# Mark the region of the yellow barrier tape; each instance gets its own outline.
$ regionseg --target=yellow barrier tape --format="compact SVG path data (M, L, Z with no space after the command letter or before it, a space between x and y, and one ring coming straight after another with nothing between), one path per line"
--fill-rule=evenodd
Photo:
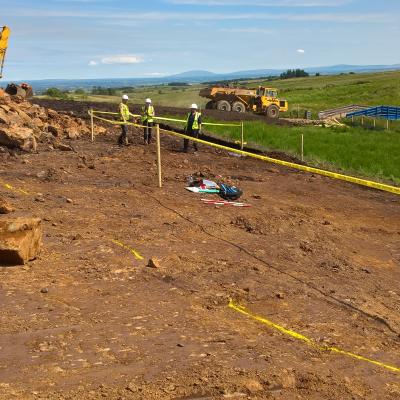
M102 114L115 115L119 115L119 113L114 112L98 111L92 110L93 112L93 114ZM90 110L89 113L90 115Z
M284 334L304 342L308 344L313 347L323 351L327 351L348 356L349 357L376 365L394 372L400 373L400 368L390 365L371 359L349 352L336 348L337 347L321 346L316 343L311 339L303 335L291 330L285 328L267 319L249 312L246 308L238 304L235 304L232 299L230 299L228 307L257 321L261 323L277 330Z
M181 138L191 139L190 140L224 150L266 161L287 167L321 175L369 187L389 192L400 195L400 187L393 186L350 176L319 169L276 159L270 157L252 153L246 151L233 148L214 143L208 142L204 140L195 138L175 132L162 129L160 130Z
M16 188L9 184L4 182L0 181L1 184L7 189L12 191L21 193L25 195L29 195L30 194L26 191L22 189Z
M117 121L113 120L109 120L105 118L100 117L93 114L89 114L91 113L88 114L93 116L93 118L107 122L108 122L115 125L125 125L138 127L143 128L145 128L145 126L130 122Z
M241 127L241 125L239 124L228 124L216 123L202 122L201 126L216 126L235 127ZM154 119L159 120L160 120L185 123L185 125L187 121L185 120L176 119L163 117L154 117Z
M187 139L210 146L231 152L243 155L291 168L332 178L380 190L389 192L400 195L400 187L393 186L350 176L319 169L272 158L267 156L260 155L210 142L172 131L163 129L159 130L184 139ZM145 128L144 126L128 122L113 121L93 115L93 117L113 124L123 125L128 125Z
M144 258L135 250L129 246L128 246L121 242L115 239L111 239L112 242L117 245L127 250L132 254L133 254L136 259L139 260L143 260Z
M229 124L213 123L203 122L202 125L209 126L216 126L235 127L241 127L241 124ZM175 122L186 123L186 120L177 119L164 117L160 117L154 116L156 117L152 117L156 120L167 121ZM119 115L119 113L109 112L98 111L92 110L93 112L93 116L95 116L95 114ZM131 117L132 116L137 118L142 116L138 114L134 114L130 113ZM89 110L89 114L90 116L90 112Z

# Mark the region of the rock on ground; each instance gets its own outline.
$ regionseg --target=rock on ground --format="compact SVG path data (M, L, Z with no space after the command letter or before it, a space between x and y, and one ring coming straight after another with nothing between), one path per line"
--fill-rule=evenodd
M0 265L22 265L29 261L35 259L40 250L42 237L42 230L41 219L37 218L31 218L19 217L15 218L3 217L0 220Z
M6 199L0 196L0 214L7 214L12 212L15 211L14 207L11 205L9 203Z

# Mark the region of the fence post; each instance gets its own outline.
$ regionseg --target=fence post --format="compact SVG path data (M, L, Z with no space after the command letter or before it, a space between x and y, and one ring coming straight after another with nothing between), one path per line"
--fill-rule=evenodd
M159 124L157 124L156 127L156 135L157 153L157 157L158 177L158 185L160 189L162 186L162 177L161 172L162 174L161 167L161 159L160 132Z
M386 124L386 130L389 130L389 119L387 119Z
M244 146L244 124L242 120L241 125L241 150L243 150Z
M304 159L304 134L301 134L301 160L303 163Z
M94 128L93 113L93 109L90 109L91 125L91 140L93 143L94 139Z

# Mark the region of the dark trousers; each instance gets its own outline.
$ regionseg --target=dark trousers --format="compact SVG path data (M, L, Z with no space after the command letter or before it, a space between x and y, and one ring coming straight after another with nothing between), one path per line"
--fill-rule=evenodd
M145 126L144 131L144 141L145 143L149 143L151 142L152 134L152 128L154 124L153 122L147 122L147 121L142 124Z
M199 130L188 130L185 134L192 137L197 138L199 137ZM189 147L189 139L184 139L184 151L187 152ZM193 145L195 151L198 151L197 141L196 143L194 140Z
M126 143L127 142L127 138L128 130L126 125L121 125L121 135L119 136L118 143L119 144L121 145Z

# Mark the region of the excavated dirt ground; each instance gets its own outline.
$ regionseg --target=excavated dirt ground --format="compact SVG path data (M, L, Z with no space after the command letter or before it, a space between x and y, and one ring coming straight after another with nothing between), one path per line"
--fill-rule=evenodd
M201 146L198 154L179 153L181 142L165 136L162 140L164 188L157 189L155 145L142 147L140 131L134 131L129 148L115 146L119 131L112 129L92 143L86 137L72 142L75 152L43 151L36 154L0 153L1 193L19 209L18 213L38 216L44 219L44 241L41 256L24 267L0 267L0 399L8 399L311 399L400 399L400 374L367 362L317 349L228 308L229 297L237 300L252 312L313 339L317 344L333 346L400 368L400 202L398 196L271 165L253 159L238 157ZM202 204L201 196L184 191L187 175L199 173L211 178L218 175L244 189L242 200L251 204L252 208L218 207ZM138 261L130 251L115 244L113 238L138 251L145 259ZM149 257L161 260L159 269L146 267ZM12 184L13 190L5 189L4 183Z

